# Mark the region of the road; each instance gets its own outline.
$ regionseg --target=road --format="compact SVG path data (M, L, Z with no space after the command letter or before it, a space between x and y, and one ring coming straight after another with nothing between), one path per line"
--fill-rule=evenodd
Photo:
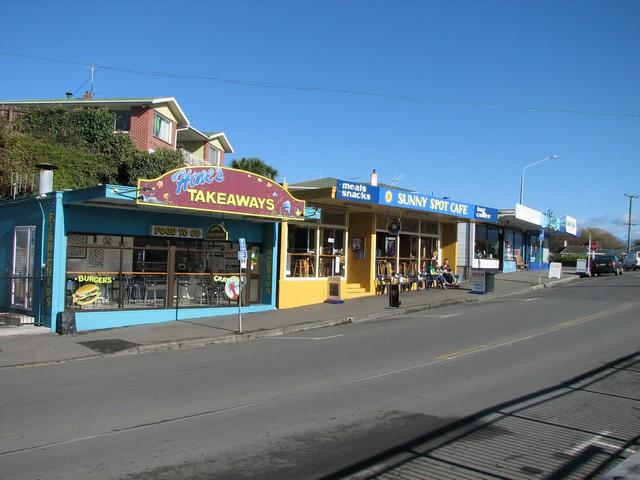
M90 479L319 478L349 472L349 467L367 459L475 413L526 395L532 396L611 361L639 350L640 274L628 273L622 276L585 279L565 286L484 302L416 313L398 318L311 331L242 344L89 360L49 366L0 370L0 479Z

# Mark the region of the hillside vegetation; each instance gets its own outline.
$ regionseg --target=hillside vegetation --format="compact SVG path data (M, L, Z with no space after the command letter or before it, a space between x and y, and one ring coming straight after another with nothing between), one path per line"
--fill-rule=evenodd
M126 185L135 185L138 178L154 178L167 171L182 166L183 162L179 151L162 150L152 153L137 150L127 134L113 132L114 114L103 108L83 107L73 109L32 107L28 109L11 125L4 122L0 125L0 198L8 198L11 193L11 173L26 174L37 173L36 165L45 162L55 165L54 190L72 189L93 186L99 183L114 183ZM22 192L31 195L35 192Z

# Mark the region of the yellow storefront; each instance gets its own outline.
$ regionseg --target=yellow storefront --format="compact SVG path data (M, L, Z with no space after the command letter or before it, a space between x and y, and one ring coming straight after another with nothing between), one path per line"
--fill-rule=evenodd
M329 178L295 184L288 187L292 194L308 203L305 222L281 222L278 280L278 308L288 308L324 302L329 296L329 282L340 283L339 298L344 300L376 294L376 283L395 274L414 276L425 270L430 262L441 264L446 257L454 272L456 268L457 246L457 222L473 217L474 206L446 199L440 199L395 188L350 182Z

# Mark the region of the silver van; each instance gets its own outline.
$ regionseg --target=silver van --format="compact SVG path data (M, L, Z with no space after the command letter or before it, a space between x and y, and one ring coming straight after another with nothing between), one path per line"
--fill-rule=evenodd
M624 269L629 270L633 269L635 272L640 265L640 251L631 251L625 258L622 263Z

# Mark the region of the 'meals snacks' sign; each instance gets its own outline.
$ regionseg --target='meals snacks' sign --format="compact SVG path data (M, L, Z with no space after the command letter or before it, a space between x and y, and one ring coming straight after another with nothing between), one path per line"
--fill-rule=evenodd
M272 180L250 172L222 167L192 166L170 171L155 179L139 179L138 184L140 195L137 200L137 204L184 209L199 210L274 218L286 220L304 220L305 202L294 198L288 191Z

